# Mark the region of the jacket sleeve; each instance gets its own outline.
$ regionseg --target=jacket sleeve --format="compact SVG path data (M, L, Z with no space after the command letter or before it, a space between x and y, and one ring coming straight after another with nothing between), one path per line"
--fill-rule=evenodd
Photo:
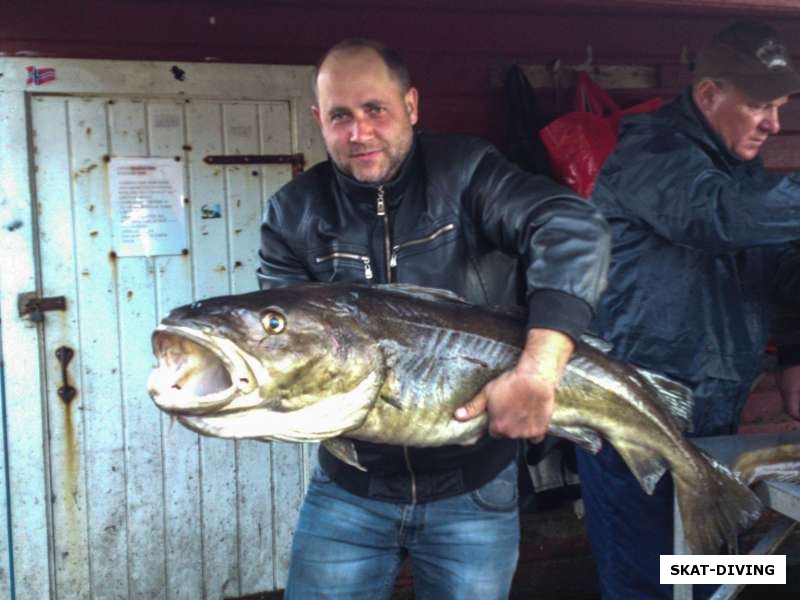
M598 212L579 196L546 177L525 172L507 161L493 147L488 147L469 176L464 197L473 220L479 227L484 237L503 252L519 257L525 269L529 316L527 325L531 328L545 328L559 330L577 341L588 325L599 297L605 287L610 247L610 240L607 225Z
M281 216L280 203L277 196L273 196L268 202L263 222L261 226L261 243L259 251L259 265L256 273L260 288L264 289L287 286L306 281L311 279L304 266L292 251L285 239L282 232L288 231L281 224Z
M647 224L659 235L675 243L712 252L729 253L753 246L784 243L800 238L800 180L794 176L779 177L765 173L759 162L740 165L729 171L717 166L705 150L677 132L663 129L663 135L643 137L630 143L624 138L601 172L593 196L610 220L617 209Z

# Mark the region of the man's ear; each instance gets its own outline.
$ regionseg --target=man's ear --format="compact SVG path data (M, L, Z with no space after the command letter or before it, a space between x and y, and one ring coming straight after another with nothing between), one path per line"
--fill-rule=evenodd
M404 104L412 126L416 124L418 120L418 90L414 87L410 87L404 97Z
M693 96L696 104L701 111L705 114L712 110L717 102L720 89L716 82L710 79L703 79L695 85Z
M319 107L313 104L310 108L313 117L317 123L321 126L321 119Z

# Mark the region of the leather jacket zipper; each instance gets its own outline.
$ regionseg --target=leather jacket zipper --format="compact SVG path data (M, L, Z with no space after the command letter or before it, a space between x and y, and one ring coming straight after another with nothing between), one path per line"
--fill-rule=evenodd
M386 262L386 274L387 282L391 284L392 280L390 262L391 246L389 222L389 217L384 197L385 193L383 186L379 186L377 189L376 208L377 215L383 217L384 233L384 254Z
M417 504L417 493L416 480L415 473L411 464L409 452L409 448L404 446L403 448L406 465L411 477L411 504Z
M342 258L350 260L357 260L364 264L364 271L365 279L370 280L373 278L373 273L369 256L343 252L334 252L325 256L315 258L315 262L318 263L338 258Z
M451 223L441 227L426 237L407 241L397 245L392 248L390 262L390 268L396 268L397 264L397 255L399 251L405 248L419 244L432 241L455 228L455 224Z

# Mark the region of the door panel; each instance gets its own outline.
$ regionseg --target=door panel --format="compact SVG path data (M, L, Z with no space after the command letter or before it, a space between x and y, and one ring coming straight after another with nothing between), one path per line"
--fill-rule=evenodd
M36 190L39 207L43 293L67 296L68 311L48 314L43 343L47 381L48 481L52 492L51 533L56 598L213 598L232 597L280 588L285 580L291 536L304 489L309 458L308 449L294 444L243 442L201 438L169 420L155 408L146 391L146 379L154 363L148 334L170 308L204 297L254 290L260 220L266 198L292 176L289 165L209 165L202 160L209 154L292 154L292 105L287 101L229 102L112 97L33 96L31 104ZM184 165L189 248L180 256L116 257L108 185L108 157L147 157L173 157ZM55 392L64 383L55 351L64 345L76 350L66 372L79 394L67 404Z

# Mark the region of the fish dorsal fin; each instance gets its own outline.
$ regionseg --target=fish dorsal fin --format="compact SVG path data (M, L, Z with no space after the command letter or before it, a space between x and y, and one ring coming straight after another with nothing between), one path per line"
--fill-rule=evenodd
M684 432L691 432L692 426L693 399L691 390L686 386L669 378L640 367L634 367L639 375L653 388L657 400L670 414L674 418L679 429Z
M440 302L445 301L471 306L475 306L476 304L468 301L462 297L455 293L445 289L428 287L410 284L393 283L391 284L377 284L369 287L376 288L390 292L401 294L417 299ZM525 319L527 315L527 308L515 305L508 305L492 304L490 305L479 305L484 309L490 312L496 313L519 319Z
M446 301L455 302L463 304L470 304L463 298L455 293L445 289L428 287L413 284L394 283L390 284L376 284L371 287L424 300L435 301Z

